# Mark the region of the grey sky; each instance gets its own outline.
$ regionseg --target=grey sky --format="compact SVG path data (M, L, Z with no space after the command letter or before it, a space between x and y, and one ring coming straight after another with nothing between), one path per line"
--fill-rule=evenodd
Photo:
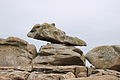
M77 37L86 41L88 45L87 47L80 47L84 52L85 53L89 51L91 49L97 46L104 45L119 45L120 43L120 36L119 38L120 30L120 0L0 0L0 38L6 38L10 36L13 36L21 38L28 41L29 42L35 44L38 48L42 45L45 45L46 43L47 42L40 41L33 39L29 38L26 36L29 31L30 31L34 24L47 22L52 23L54 22L58 28L64 30L67 34L72 36Z

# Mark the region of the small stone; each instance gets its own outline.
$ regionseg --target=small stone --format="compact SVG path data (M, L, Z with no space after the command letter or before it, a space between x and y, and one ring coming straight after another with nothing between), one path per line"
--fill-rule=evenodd
M77 78L82 77L87 77L87 72L80 72L77 76Z
M77 76L78 77L87 77L87 73L88 73L87 67L83 66L79 67L77 67L76 66L75 73Z

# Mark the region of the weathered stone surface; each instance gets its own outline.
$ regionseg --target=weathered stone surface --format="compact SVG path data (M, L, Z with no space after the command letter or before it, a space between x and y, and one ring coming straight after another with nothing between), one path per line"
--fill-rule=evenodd
M35 58L37 54L37 51L35 45L31 44L28 44L26 49L27 49L29 53L33 55L33 58Z
M27 44L29 43L21 39L14 37L10 37L6 39L0 39L0 67L4 67L8 66L12 67L13 66L22 66L29 65L31 62L33 58L33 56L34 58L36 54L36 50L35 45L33 48L33 45L30 49L31 44Z
M27 45L29 43L19 38L15 37L9 37L6 39L0 39L0 44L3 45L12 45L16 46L14 45L18 46L23 45Z
M46 74L50 73L48 74L53 73L60 73L64 74L70 72L75 73L77 67L79 67L79 66L53 66L39 65L33 65L33 71L39 72L42 73ZM81 68L85 67L84 66L80 66L80 67Z
M59 66L74 65L81 65L81 66L85 65L85 59L82 51L79 49L72 46L66 46L59 44L48 44L46 45L41 47L39 52L38 53L37 57L33 60L34 65L35 64L38 64L43 65L41 64L48 65L54 65Z
M27 36L35 39L42 40L54 43L59 43L68 45L79 46L86 46L87 44L86 45L85 41L78 39L80 38L75 37L71 37L66 35L64 31L61 30L56 28L55 25L56 24L51 24L45 23L43 24L36 24L28 34Z
M26 80L28 78L29 74L29 73L25 71L21 71L7 70L0 70L0 79L3 80Z
M24 65L20 66L0 66L0 70L13 70L26 71L32 71L33 70L33 66L30 64L31 65L26 65L22 66Z
M65 74L42 74L33 72L33 73L30 74L28 78L28 80L62 80L70 78L75 78L75 75L71 72L69 72Z
M87 74L87 67L83 66L49 66L43 65L39 66L41 65L36 66L38 65L33 65L33 67L31 71L29 72L26 71L26 70L19 68L15 67L17 68L13 67L0 67L0 79L7 80L62 80L72 78L76 78L79 73L81 74L82 72ZM86 77L86 75L84 76L80 76L82 77Z
M82 67L76 67L75 70L75 74L77 78L82 77L87 77L88 75L88 69L89 68L85 67L80 66Z
M87 67L83 66L53 66L39 65L34 65L33 68L32 72L33 71L34 71L38 72L42 74L52 74L50 73L55 74L55 73L58 74L65 74L69 72L75 73L73 74L77 77L86 77L87 75L87 71L88 73Z
M89 77L95 69L96 70L93 66L89 66L91 67L88 67L88 72L87 73Z
M87 73L85 72L80 72L77 76L77 78L82 77L87 77Z
M94 69L96 70L92 70L90 75L88 76L97 76L108 75L115 76L120 78L120 72L112 70L106 69L107 70L99 69Z
M120 80L120 78L116 77L117 76L108 75L104 75L102 76L96 76L92 77L94 76L90 77L80 78L66 79L67 80Z
M14 79L6 78L0 78L0 80L12 80Z
M86 55L86 57L90 63L94 65L96 68L100 68L105 69L107 68L120 71L120 46L114 45L112 46L101 46L93 49L89 51Z

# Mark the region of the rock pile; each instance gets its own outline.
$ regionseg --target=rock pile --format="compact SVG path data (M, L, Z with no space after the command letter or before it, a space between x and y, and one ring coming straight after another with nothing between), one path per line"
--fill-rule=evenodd
M80 49L73 47L76 46L86 46L86 45L85 41L79 39L79 38L67 36L64 31L61 30L56 28L55 25L56 24L51 24L46 23L42 24L39 24L35 25L32 29L28 34L28 37L34 38L35 39L47 41L52 42L49 44L45 45L41 47L36 58L33 61L33 63L38 64L42 64L61 66L73 65L77 65L84 66L85 64L85 58L82 51ZM59 44L56 44L57 43Z
M0 80L120 80L120 54L120 46L116 45L108 46L102 46L95 48L91 50L84 56L83 51L78 48L74 47L77 46L87 46L86 42L78 38L69 36L65 34L65 32L57 28L56 28L55 24L51 24L46 23L42 24L36 24L28 34L28 37L49 42L45 45L41 46L41 47L37 53L36 47L32 44L30 44L26 41L16 37L10 37L6 39L0 39ZM92 67L88 67L85 65L86 59L93 65Z
M34 73L33 72L32 77L29 79L33 79L33 73L36 76L36 80L41 80L45 78L51 80L61 80L70 78L74 78L78 76L87 76L87 67L85 67L85 56L84 56L82 51L78 48L74 47L75 46L85 46L87 45L86 42L76 37L67 36L64 31L61 30L56 28L55 25L56 24L50 24L46 23L42 24L36 24L28 34L28 37L34 38L35 39L47 41L52 43L47 43L47 44L42 46L37 54L37 55L32 61L33 67L37 69L35 70L40 72L38 74ZM51 76L51 78L47 77L50 76ZM78 73L83 72L80 74Z

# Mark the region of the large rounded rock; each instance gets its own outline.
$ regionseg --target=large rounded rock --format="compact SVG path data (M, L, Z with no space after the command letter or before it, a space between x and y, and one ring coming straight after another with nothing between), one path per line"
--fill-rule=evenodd
M101 68L106 69L107 68L120 71L120 46L116 45L112 45L114 46L103 46L97 47L89 51L86 55L86 57L91 64L92 64L97 68Z
M46 45L41 47L39 52L38 53L37 57L33 60L33 63L36 64L42 64L46 65L44 64L51 65L63 66L66 65L81 65L81 66L85 65L85 59L82 51L79 49L72 46L66 46L59 44L48 44Z
M64 31L61 30L56 28L55 25L56 24L51 24L45 23L43 24L36 24L28 34L27 36L35 39L42 40L54 43L60 43L69 45L78 46L86 46L87 44L86 45L85 41L78 39L80 38L75 37L71 37L66 35Z
M0 39L0 67L11 66L21 66L30 64L32 60L35 56L36 54L36 50L35 46L34 46L23 40L15 37L10 37L6 39Z

